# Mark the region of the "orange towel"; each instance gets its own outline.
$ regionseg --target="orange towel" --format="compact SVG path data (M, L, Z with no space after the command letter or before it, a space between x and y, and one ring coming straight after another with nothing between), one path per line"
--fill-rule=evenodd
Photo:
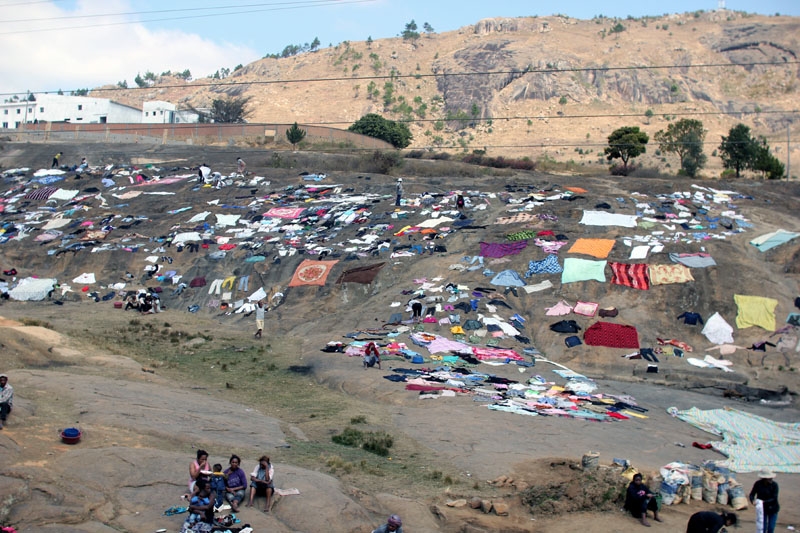
M607 258L615 243L614 239L599 239L579 238L568 251L568 253L576 253L593 256L600 259Z
M579 187L565 187L565 189L574 193L579 194L583 194L588 192L587 190Z

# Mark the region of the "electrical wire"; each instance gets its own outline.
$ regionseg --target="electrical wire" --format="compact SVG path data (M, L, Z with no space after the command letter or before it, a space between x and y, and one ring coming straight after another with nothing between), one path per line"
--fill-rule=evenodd
M215 13L199 15L188 15L184 16L138 20L135 22L140 24L144 23L183 20L206 18L224 16L279 11L336 5L370 3L377 1L375 0L320 0L316 2L308 2L308 5L290 6L238 11L234 11L223 13ZM73 26L58 27L10 31L0 32L0 36L58 31L74 30ZM123 21L121 22L111 22L94 24L93 28L125 25L130 25L132 21Z
M779 66L800 65L800 60L776 62L720 63L653 65L611 66L533 69L469 72L459 72L420 74L419 73L404 75L393 73L382 75L351 77L312 78L267 80L211 82L203 83L193 82L189 85L185 84L176 84L126 88L122 87L111 87L91 90L95 93L126 91L151 90L155 87L159 89L186 88L202 88L209 87L222 90L226 87L230 87L246 85L264 85L310 83L370 81L375 80L389 80L409 78L439 78L469 76L492 75L556 74L561 73L610 71L622 71L629 70L633 71L674 69L717 68L766 66ZM55 94L59 91L30 91L39 94ZM19 93L0 93L0 96L11 96ZM357 1L374 1L372 0L353 0Z

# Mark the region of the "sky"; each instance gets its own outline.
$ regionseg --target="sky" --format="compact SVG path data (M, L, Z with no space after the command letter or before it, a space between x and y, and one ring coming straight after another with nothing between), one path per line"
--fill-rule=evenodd
M609 17L638 17L717 9L719 0L665 0L657 4L638 0L614 0L600 4L593 0L562 0L558 3L535 0L228 0L0 0L0 95L4 100L15 94L61 90L65 92L125 81L133 88L136 74L189 71L195 79L204 78L223 68L233 69L238 64L246 64L272 53L279 53L288 45L302 45L318 38L322 48L347 40L356 41L394 37L404 30L407 23L414 20L421 31L425 21L437 32L451 31L489 17L545 16L559 14L581 19L590 19L597 15ZM800 0L725 0L726 9L769 15L778 14L800 16Z

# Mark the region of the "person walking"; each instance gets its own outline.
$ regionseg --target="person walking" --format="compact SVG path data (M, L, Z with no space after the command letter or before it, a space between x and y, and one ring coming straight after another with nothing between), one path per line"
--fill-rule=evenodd
M396 184L396 199L395 206L401 206L401 199L404 192L403 184L403 180L402 178L398 178Z
M58 168L60 165L60 159L63 154L63 152L59 151L53 158L51 168Z
M253 337L261 339L263 328L264 328L265 312L263 301L259 301L256 305L255 312L256 323L257 327L257 331Z
M757 523L761 517L761 530L765 533L774 533L780 508L778 500L779 492L778 484L774 480L776 474L771 471L765 469L758 472L759 480L755 482L749 495L749 501L756 506L756 517ZM760 503L763 511L760 517L759 516L757 499Z
M238 158L237 159L237 173L243 175L245 174L246 167L246 163L243 161L241 157L240 157Z
M13 387L8 382L8 376L5 374L0 374L0 430L2 430L8 416L12 410L13 402L13 393L14 395Z

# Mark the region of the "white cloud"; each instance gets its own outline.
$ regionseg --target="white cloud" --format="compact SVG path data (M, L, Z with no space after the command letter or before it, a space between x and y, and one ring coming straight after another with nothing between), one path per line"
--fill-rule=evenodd
M196 78L211 74L221 67L231 68L240 63L245 64L261 57L248 47L216 42L200 35L178 30L150 29L145 25L123 17L90 17L95 14L135 11L127 2L115 1L98 2L87 0L78 4L74 11L65 11L50 3L2 9L6 20L48 18L46 22L21 22L13 24L0 24L0 49L5 50L0 59L0 93L64 89L89 88L125 80L132 86L136 74L151 71L157 74L167 70L182 71L188 68ZM14 33L7 32L41 28L70 28L57 31ZM124 24L106 25L120 22Z

